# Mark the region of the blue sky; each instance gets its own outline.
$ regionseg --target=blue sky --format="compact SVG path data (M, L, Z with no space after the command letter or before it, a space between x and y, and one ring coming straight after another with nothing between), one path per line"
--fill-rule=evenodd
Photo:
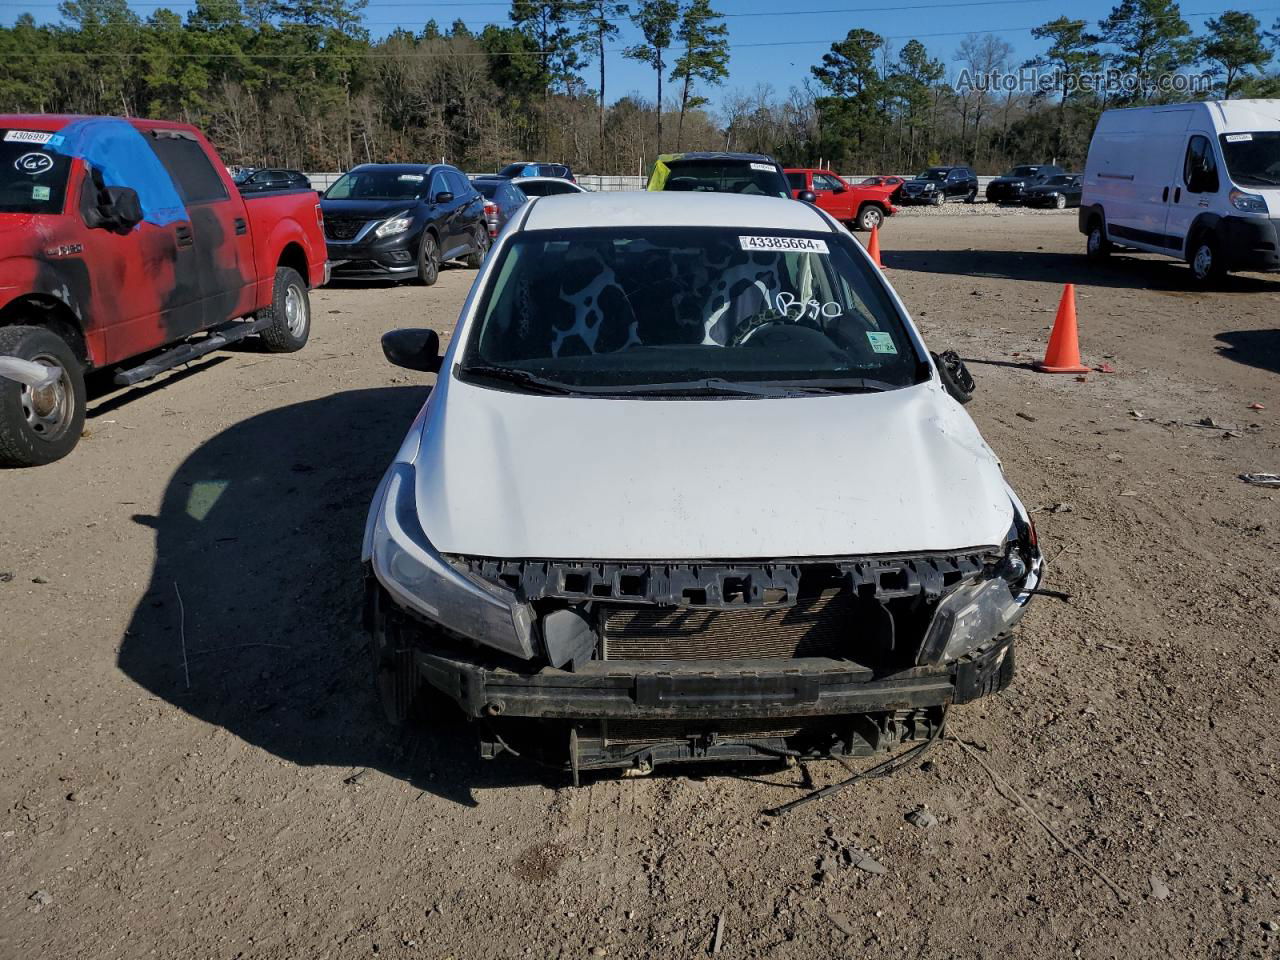
M723 88L706 91L715 103L722 91L736 89L752 90L759 82L770 82L779 96L809 75L809 69L832 42L858 26L890 38L896 48L915 36L953 71L957 69L951 57L965 33L997 33L1012 44L1019 61L1035 56L1045 46L1032 38L1030 28L1058 17L1063 9L1060 0L902 0L897 5L887 0L794 0L786 5L775 0L712 0L716 9L727 15L731 47L730 76ZM505 22L509 0L423 0L370 0L364 16L372 35L381 36L400 25L417 31L431 17L445 26L460 17L478 31L486 22ZM639 38L636 30L626 23L607 55L607 91L610 102L634 90L652 97L655 76L649 67L622 58L621 49ZM1280 16L1280 1L1259 6L1250 2L1225 3L1220 0L1182 0L1182 11L1197 33L1203 29L1204 20L1228 9L1249 9L1268 27ZM22 0L0 0L0 20L10 24L19 12L29 11L41 22L57 20L57 0L35 3ZM1087 19L1093 25L1109 12L1115 0L1078 0L1070 6L1070 15ZM162 4L157 0L133 4L144 17ZM597 76L594 66L584 71L589 83ZM170 3L169 8L184 12L190 4Z

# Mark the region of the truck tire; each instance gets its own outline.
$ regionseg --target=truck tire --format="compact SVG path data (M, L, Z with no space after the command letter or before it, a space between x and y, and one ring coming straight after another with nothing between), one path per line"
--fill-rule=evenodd
M272 305L259 313L259 319L269 317L269 324L260 331L260 336L268 351L275 353L297 352L308 342L311 316L308 290L301 276L291 267L281 266L276 269L273 287Z
M434 285L438 280L440 265L440 252L435 235L429 231L424 231L419 244L419 251L417 265L418 270L417 281L420 285L429 286Z
M27 467L47 464L67 456L79 441L84 427L86 400L83 367L71 348L61 337L46 328L33 326L0 327L0 355L17 357L60 369L59 379L53 386L37 390L7 378L0 378L0 465Z
M882 209L874 203L867 203L859 211L856 223L858 229L866 231L882 226L884 218Z
M466 267L470 269L479 269L482 265L488 250L489 242L488 231L486 225L476 225L473 229L474 236L473 241L476 247L476 251L466 256L464 262Z

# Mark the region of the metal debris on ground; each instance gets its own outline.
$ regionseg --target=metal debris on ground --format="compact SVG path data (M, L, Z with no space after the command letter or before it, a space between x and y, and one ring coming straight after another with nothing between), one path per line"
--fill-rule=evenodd
M1245 482L1254 485L1266 487L1280 487L1280 475L1265 473L1241 473L1238 477Z
M1038 418L1033 415L1023 411L1017 411L1016 416L1030 422L1036 422Z
M716 955L720 952L722 944L725 925L725 914L721 913L718 917L712 944L711 952Z
M938 824L938 817L924 807L921 807L906 814L905 819L910 823L921 828L928 829Z
M887 868L864 851L854 847L845 847L843 851L844 856L849 865L867 872L875 874L884 874Z

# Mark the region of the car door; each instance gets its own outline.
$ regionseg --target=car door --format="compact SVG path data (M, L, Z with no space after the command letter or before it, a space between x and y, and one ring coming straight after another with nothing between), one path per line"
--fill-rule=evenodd
M853 215L846 185L838 178L828 173L816 172L812 176L814 191L818 206L839 220L850 220Z
M1202 213L1212 208L1222 185L1213 139L1202 133L1191 133L1188 138L1181 171L1170 196L1164 232L1170 249L1183 251L1193 221Z
M252 311L256 271L244 202L225 173L211 163L207 147L190 131L166 128L150 130L149 142L173 179L191 217L194 253L193 263L198 282L200 308L197 316L190 317L184 324L187 333L212 327Z
M431 210L430 222L434 224L439 235L442 259L448 259L459 244L458 235L457 215L459 207L458 199L454 194L442 168L437 168L430 175L427 195Z
M471 244L475 242L479 230L483 229L483 199L463 174L458 170L451 168L445 171L446 180L452 185L455 199L458 203L457 223L459 243Z

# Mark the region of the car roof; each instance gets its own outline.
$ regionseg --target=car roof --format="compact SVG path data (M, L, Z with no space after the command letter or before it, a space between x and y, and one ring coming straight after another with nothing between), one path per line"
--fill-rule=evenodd
M577 185L561 177L547 176L530 176L518 178L521 183L525 183L546 182L560 184L570 184L572 187ZM518 186L520 184L509 178L495 178L497 180L503 180Z
M351 172L360 170L377 169L418 173L430 171L440 167L450 168L448 164L422 164L400 163L366 163L357 165L346 172Z
M620 191L536 198L522 226L523 230L560 230L580 228L614 227L620 225L648 227L724 227L748 230L754 234L771 230L794 230L834 232L830 222L812 205L778 197L748 196L718 193Z

